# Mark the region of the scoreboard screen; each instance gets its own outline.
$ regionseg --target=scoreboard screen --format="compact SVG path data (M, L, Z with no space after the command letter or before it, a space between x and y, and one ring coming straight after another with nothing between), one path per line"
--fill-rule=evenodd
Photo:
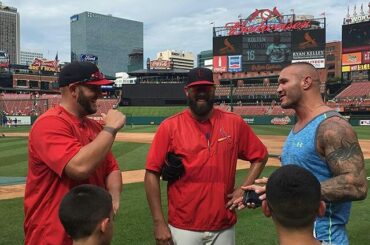
M343 52L347 53L348 52L352 52L369 50L370 48L370 21L366 21L368 22L357 23L348 25L343 25L342 28L342 42Z
M243 58L244 64L248 65L259 64L269 64L291 62L291 32L281 32L279 33L273 33L253 35L245 35L243 38Z

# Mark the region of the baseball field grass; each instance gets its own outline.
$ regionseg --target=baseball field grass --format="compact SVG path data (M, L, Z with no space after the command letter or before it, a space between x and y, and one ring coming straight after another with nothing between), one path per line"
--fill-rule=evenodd
M126 244L131 245L154 244L151 215L146 200L143 182L133 184L124 184L123 189L120 212L115 221L115 235L112 244L117 245ZM238 212L238 222L236 226L236 234L237 244L278 244L276 233L271 219L264 216L259 208L254 210L243 210ZM27 169L27 137L0 137L0 177L25 177ZM0 244L24 244L23 227L23 198L0 200ZM353 202L351 217L348 226L348 231L351 243L355 245L370 244L370 235L369 231L370 223L368 216L370 212L370 198L363 201ZM123 170L143 169L149 144L120 142L114 142L113 150ZM252 126L257 135L287 135L291 126L262 126ZM155 132L157 126L136 126L123 128L122 132ZM354 127L360 139L370 139L370 131L368 127ZM28 132L30 127L19 127L15 128L1 128L0 133L7 132ZM237 183L241 183L246 174L246 170L238 170L237 175ZM276 167L266 167L261 176L269 176ZM166 185L162 182L162 202L166 205ZM370 159L366 159L367 176L370 176Z
M153 239L152 222L148 206L146 202L145 193L143 183L138 183L124 185L121 200L121 205L120 212L115 220L115 233L112 245L119 245L126 244L131 245L138 245L155 244ZM264 216L260 209L250 210L246 210L238 211L238 221L236 227L236 236L237 244L264 245L278 244L276 233L271 219ZM23 198L15 198L17 199L4 200L0 201L0 211L1 215L0 224L0 244L23 244ZM366 200L353 203L352 211L348 229L351 244L356 245L370 244L370 235L368 230L370 226L370 221L367 216L370 212L370 202L367 198ZM237 173L237 182L241 183L242 178L245 176L246 170L239 170ZM266 167L261 176L269 176L275 167ZM165 192L166 188L164 183L161 184L163 204L167 202ZM366 166L368 170L368 177L370 174L370 161L367 161Z

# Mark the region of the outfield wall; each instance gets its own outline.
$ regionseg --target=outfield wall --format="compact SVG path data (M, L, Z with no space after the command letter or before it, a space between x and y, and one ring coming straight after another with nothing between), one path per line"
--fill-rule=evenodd
M295 122L295 117L293 116L244 116L243 118L246 123L253 125L287 125L294 124ZM167 118L168 117L154 117L134 116L127 116L127 119L126 124L129 125L157 125Z
M130 106L152 106L185 105L186 103L186 99L184 91L184 85L181 83L177 83L173 84L169 83L159 83L157 84L124 84L122 87L123 94L122 96L121 105Z

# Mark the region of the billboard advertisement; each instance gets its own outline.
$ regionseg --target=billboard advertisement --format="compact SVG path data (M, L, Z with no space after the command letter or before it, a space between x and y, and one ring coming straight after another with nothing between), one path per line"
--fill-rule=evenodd
M228 57L226 56L214 56L213 59L213 72L219 73L222 72L227 72L227 67Z
M366 64L369 63L370 63L370 51L365 51L363 52L362 53L362 63Z
M342 66L342 72L360 71L370 70L370 64L360 64L358 65L346 66Z
M238 72L242 71L242 56L240 55L236 55L232 56L228 56L228 71L231 72Z
M242 38L235 36L228 36L224 37L214 37L213 40L213 55L215 56L230 55L240 55L242 52Z
M361 64L362 58L361 52L357 52L355 53L351 53L343 54L342 57L342 65L344 66L348 65L352 65Z
M169 60L163 60L159 58L160 59L155 60L151 60L150 63L150 69L171 69L171 61Z
M7 53L5 51L1 51L0 49L0 68L8 68L9 65L9 61Z
M59 66L58 68L59 61L57 60L48 60L44 58L35 58L28 68L30 70L42 71L59 72Z
M345 53L350 53L359 51L363 51L370 50L370 21L366 21L368 22L357 23L348 25L343 25L342 28L342 52Z
M292 49L293 55L292 60L312 59L321 59L325 58L325 41L326 43L325 34L325 29L316 29L314 30L310 30L296 31L292 33Z
M86 61L91 62L95 64L99 63L98 62L98 57L94 55L86 54L81 54L80 57L80 61Z
M306 62L311 64L316 68L320 69L321 68L325 68L325 59L307 59L303 60L292 60L292 63Z

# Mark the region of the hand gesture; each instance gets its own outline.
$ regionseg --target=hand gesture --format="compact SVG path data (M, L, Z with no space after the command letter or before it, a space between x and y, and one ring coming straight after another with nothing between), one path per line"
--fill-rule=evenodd
M107 114L102 113L101 115L105 123L104 124L105 126L114 128L115 129L118 131L119 129L123 127L126 122L126 116L123 114L118 110L110 109L107 113Z

